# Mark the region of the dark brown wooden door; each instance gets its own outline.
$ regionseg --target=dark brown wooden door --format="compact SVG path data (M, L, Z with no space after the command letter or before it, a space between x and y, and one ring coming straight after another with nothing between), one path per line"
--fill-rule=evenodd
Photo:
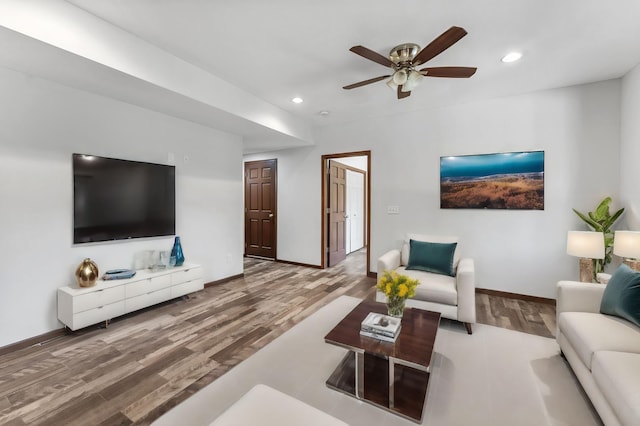
M328 185L328 266L334 266L346 258L346 172L347 168L335 161L329 160Z
M277 178L277 166L276 159L269 160L245 162L245 254L275 259L276 255L276 223L277 215L276 200Z

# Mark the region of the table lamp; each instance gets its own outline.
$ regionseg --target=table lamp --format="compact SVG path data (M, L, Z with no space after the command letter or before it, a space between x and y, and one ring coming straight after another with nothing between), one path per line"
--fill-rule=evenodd
M567 237L567 254L581 258L579 262L580 268L580 282L593 282L594 275L593 268L593 259L603 259L605 255L604 236L602 232L583 231L569 231Z
M640 245L640 232L634 231L615 231L614 238L614 245L613 252L614 254L623 258L623 263L630 267L632 270L640 271Z

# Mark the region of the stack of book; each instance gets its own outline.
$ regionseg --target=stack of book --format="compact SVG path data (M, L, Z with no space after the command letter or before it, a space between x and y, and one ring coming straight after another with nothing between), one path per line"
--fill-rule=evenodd
M369 313L367 317L362 321L360 334L369 337L389 342L395 342L396 339L400 332L401 326L400 318L392 317L377 313Z

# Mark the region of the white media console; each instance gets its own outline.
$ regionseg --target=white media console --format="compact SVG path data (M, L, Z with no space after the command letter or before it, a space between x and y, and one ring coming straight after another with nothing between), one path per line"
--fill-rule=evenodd
M76 285L63 287L58 289L58 319L72 330L75 330L104 321L153 305L203 289L202 267L191 263L182 266L154 272L147 270L138 270L133 278L118 280L98 280L93 287L83 288Z

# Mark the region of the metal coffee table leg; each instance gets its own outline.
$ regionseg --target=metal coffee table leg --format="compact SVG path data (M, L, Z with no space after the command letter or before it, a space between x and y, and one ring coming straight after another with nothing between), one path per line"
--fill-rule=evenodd
M389 366L388 370L389 376L389 408L392 409L395 407L394 401L395 381L395 364L392 358L390 356L389 358Z
M355 385L356 396L359 400L364 398L364 352L354 352L355 356L356 384Z

